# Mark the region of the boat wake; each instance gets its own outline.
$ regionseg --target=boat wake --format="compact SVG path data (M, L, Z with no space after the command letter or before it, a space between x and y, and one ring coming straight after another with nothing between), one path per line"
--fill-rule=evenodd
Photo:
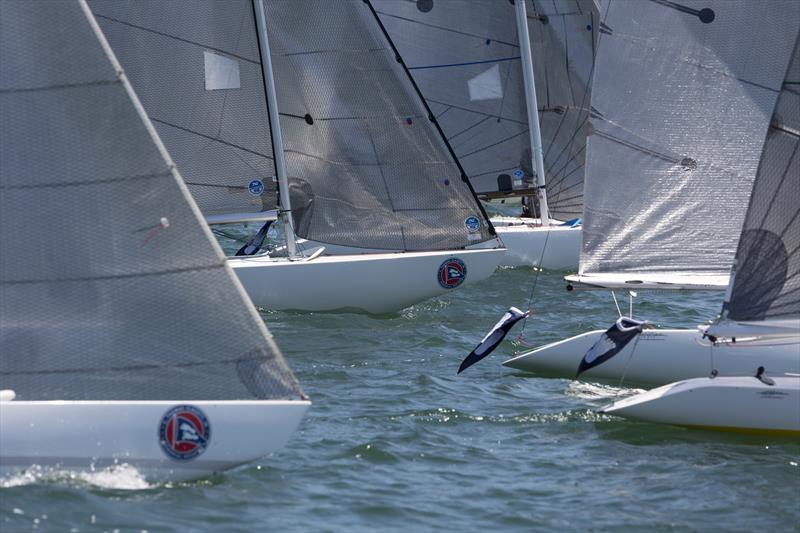
M0 488L11 488L36 484L49 483L62 483L116 490L143 490L153 488L154 485L149 484L138 470L129 464L114 465L102 469L85 471L75 471L56 468L48 468L35 465L23 472L0 477Z
M565 394L572 397L588 400L601 400L618 399L630 396L644 392L644 389L639 389L620 387L595 383L572 381L565 390Z

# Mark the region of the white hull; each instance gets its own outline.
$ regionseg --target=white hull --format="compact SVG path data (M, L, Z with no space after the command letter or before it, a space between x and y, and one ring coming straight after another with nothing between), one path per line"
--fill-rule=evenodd
M621 400L601 409L600 412L648 422L740 432L762 432L800 435L800 377L772 377L775 384L770 386L753 377L698 378L667 385Z
M19 473L35 465L59 470L84 471L103 468L117 464L127 464L136 468L146 479L156 481L178 481L203 477L253 461L284 447L310 405L308 401L265 401L206 401L184 402L151 401L61 402L0 401L0 472L7 476ZM159 429L164 416L170 409L182 405L190 405L200 409L206 416L210 430L210 439L202 453L192 459L175 459L167 455L160 441Z
M545 226L521 223L521 219L491 219L495 227L497 234L503 242L507 250L505 257L501 260L500 265L509 267L536 266L551 270L574 270L578 268L579 257L581 247L582 231L580 226L572 227L555 225Z
M657 329L643 331L636 340L632 341L619 353L609 360L582 373L580 379L586 381L597 381L618 385L624 374L624 384L651 387L687 379L708 376L714 367L721 376L755 375L758 366L764 366L768 374L800 373L800 339L782 339L778 341L748 342L721 344L711 348L709 340L703 340L701 332L694 330ZM504 362L504 366L552 377L574 379L580 361L604 330L596 330L532 350ZM711 360L713 354L713 368Z
M278 310L322 311L353 309L374 313L390 313L453 290L440 285L439 270L448 259L456 258L466 266L466 274L460 287L488 278L494 271L505 252L504 248L449 251L320 256L310 261L291 261L263 256L230 258L229 262L254 303L262 308Z

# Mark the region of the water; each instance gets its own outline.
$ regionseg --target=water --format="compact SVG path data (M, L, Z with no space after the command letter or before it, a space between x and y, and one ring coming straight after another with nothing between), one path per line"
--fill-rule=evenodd
M73 476L63 473L38 473L5 480L0 493L0 531L241 531L476 530L488 528L523 531L565 529L600 530L800 530L800 443L791 440L737 436L631 422L596 414L594 409L629 391L612 387L535 378L499 366L511 354L518 327L494 354L457 377L459 362L511 304L525 309L533 275L532 270L504 270L483 283L416 306L396 315L376 317L354 314L263 313L269 325L314 404L288 448L270 458L206 480L174 485L149 485L130 469ZM536 345L611 324L617 315L608 293L566 294L559 274L541 274L536 293L535 316L526 323L525 340ZM665 326L691 327L717 314L721 294L639 294L634 313Z

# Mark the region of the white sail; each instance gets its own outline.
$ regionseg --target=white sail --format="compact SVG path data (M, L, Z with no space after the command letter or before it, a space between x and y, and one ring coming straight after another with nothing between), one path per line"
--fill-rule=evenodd
M492 0L440 0L424 3L378 0L373 3L426 99L435 113L477 191L489 192L498 190L500 176L522 180L530 194L534 183L519 43L515 23L515 9L511 3ZM585 136L589 110L589 86L592 73L597 14L592 0L535 1L527 11L543 144L543 154L550 211L556 218L567 219L581 216Z
M162 139L179 168L194 198L204 213L213 223L270 218L276 206L275 168L253 7L251 0L166 2L159 0L124 2L113 0L91 0L90 6Z
M469 185L430 118L406 73L402 69L367 2L352 0L308 0L303 2L267 1L265 7L291 194L292 213L297 236L318 242L367 249L410 251L457 249L492 239L493 231Z
M579 275L568 279L598 286L614 286L616 280L627 286L686 287L709 286L725 288L764 137L794 43L800 18L800 4L790 0L763 4L746 1L710 0L681 2L616 0L605 3L601 11L601 28L592 91L592 127L587 146L583 240Z
M18 400L116 400L296 398L303 394L263 323L227 267L224 256L200 218L199 213L168 156L140 114L112 58L107 56L77 2L13 2L2 2L0 57L5 75L0 80L1 139L0 162L0 385L14 390Z

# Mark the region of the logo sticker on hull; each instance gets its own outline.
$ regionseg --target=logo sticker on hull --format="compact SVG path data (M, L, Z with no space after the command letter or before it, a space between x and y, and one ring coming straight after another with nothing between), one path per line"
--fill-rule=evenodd
M457 287L462 284L466 277L467 273L467 267L463 261L454 257L446 260L439 266L437 277L440 286L445 289L451 289Z
M200 409L190 405L180 405L169 410L162 418L159 429L159 438L162 449L170 458L178 460L190 460L195 458L205 451L210 441L210 425L206 416Z

